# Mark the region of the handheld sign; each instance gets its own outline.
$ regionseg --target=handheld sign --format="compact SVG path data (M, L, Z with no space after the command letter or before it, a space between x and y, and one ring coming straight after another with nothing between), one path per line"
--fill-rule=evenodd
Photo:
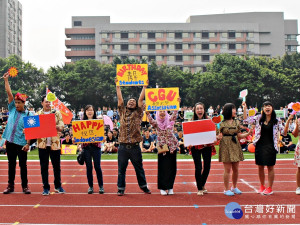
M57 136L56 123L55 118L55 114L51 113L52 114L47 114L32 116L28 116L23 118L24 122L24 130L25 138L26 140L42 138L51 137Z
M57 99L54 93L50 92L49 92L46 97L47 101L52 102L56 100Z
M218 124L222 122L223 120L223 115L218 115L220 116L216 116L212 117L212 121L216 124Z
M104 140L104 121L102 120L82 120L78 121L72 121L73 135L75 144L76 143L90 143L103 142Z
M18 75L18 71L15 67L11 67L8 71L9 75L12 77L16 77Z
M156 111L175 110L179 110L180 105L178 100L179 96L179 88L153 88L149 89L146 89L145 95L146 105L146 111Z
M116 85L119 86L141 86L146 85L146 84L148 80L148 64L117 64L117 68L116 75L118 81Z
M184 140L184 144L186 147L191 145L193 146L198 145L211 144L215 142L216 140L216 131L215 124L209 119L205 119L203 120L188 122L183 122L182 124L183 128Z
M275 110L276 116L276 118L285 118L285 115L284 110Z
M194 112L186 111L184 113L184 119L187 120L191 120L193 118Z
M257 112L255 108L251 108L253 109L249 109L248 114L249 117L251 117L255 116Z
M70 155L68 154L76 155L77 151L77 145L70 145L62 144L61 149L61 154L63 154Z
M249 90L245 89L241 91L239 97L244 99L243 100L245 103L246 101L246 96L248 95L248 91Z

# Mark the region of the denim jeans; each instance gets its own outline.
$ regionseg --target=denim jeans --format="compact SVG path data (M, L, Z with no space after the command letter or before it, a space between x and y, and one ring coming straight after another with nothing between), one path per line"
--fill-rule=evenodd
M94 166L97 176L98 183L99 187L102 187L103 185L103 177L100 163L101 161L101 149L96 146L92 145L87 145L89 146L84 147L84 154L86 166L86 171L89 187L93 187L93 171L92 158L94 162Z
M8 172L9 178L8 182L11 186L15 186L14 185L16 170L16 161L18 156L19 161L19 165L21 174L22 188L26 188L28 184L27 173L27 152L26 152L21 149L24 147L10 142L7 142L6 146L8 162Z
M120 144L119 148L118 149L118 183L117 185L119 190L125 190L126 183L125 181L126 171L128 164L128 163L129 158L134 167L136 174L139 186L141 188L147 187L147 184L143 167L142 157L141 150L139 145L132 145Z
M49 171L48 173L49 167L49 155L50 157L54 174L54 185L56 189L60 187L61 187L61 176L60 157L61 153L60 150L51 150L51 146L47 146L46 149L43 149L39 148L39 155L41 171L43 186L44 189L46 189L50 190L49 179L48 181L49 175Z

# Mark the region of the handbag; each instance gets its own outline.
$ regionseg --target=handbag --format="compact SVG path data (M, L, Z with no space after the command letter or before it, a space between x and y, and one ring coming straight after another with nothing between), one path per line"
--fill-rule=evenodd
M167 145L166 144L164 145L161 147L162 146L157 146L158 154L164 153L169 151L169 149Z
M85 155L84 150L83 150L79 152L77 156L77 161L79 165L84 165L85 159L84 153Z

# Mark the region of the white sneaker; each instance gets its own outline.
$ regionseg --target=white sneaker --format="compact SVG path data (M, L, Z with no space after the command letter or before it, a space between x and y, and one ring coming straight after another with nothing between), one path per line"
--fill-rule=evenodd
M300 188L299 186L296 190L296 194L299 195L300 195Z
M173 189L169 189L168 191L168 195L173 195L174 194Z
M160 190L161 195L167 195L167 192L164 190Z

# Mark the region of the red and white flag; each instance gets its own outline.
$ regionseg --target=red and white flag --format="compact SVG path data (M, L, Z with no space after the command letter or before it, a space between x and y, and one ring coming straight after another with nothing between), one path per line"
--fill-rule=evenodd
M182 124L183 128L184 140L184 144L186 147L191 145L193 146L198 145L211 144L215 142L216 140L216 128L214 123L209 119L205 119L205 120L194 121L190 122L183 122Z

